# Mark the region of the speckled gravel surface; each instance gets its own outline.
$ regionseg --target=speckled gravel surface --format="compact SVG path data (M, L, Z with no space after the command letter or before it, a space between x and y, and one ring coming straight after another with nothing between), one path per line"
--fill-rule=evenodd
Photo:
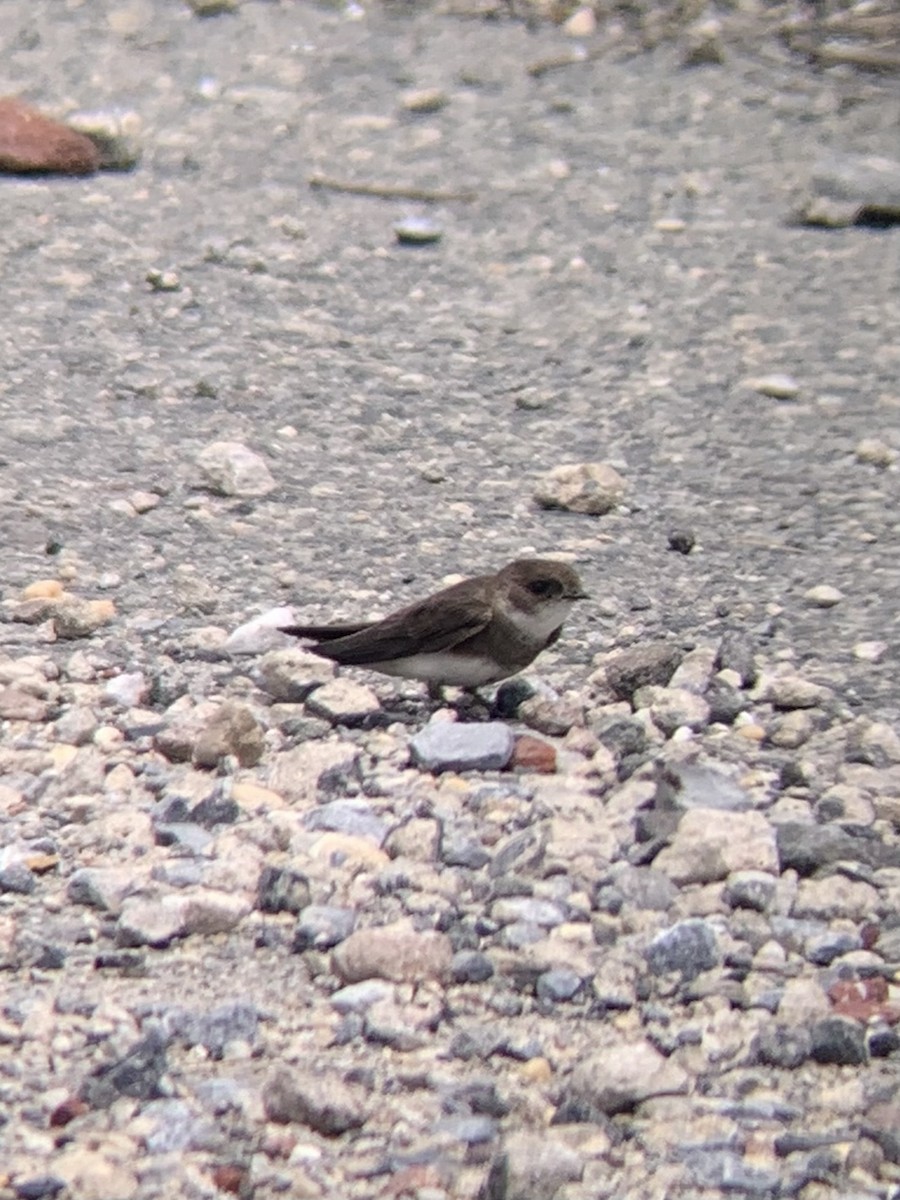
M124 109L140 116L143 157L135 170L71 181L3 178L0 435L0 1199L159 1200L169 1197L413 1197L417 1200L581 1200L800 1196L801 1200L894 1200L900 1193L900 692L897 657L900 252L896 228L804 229L790 217L824 151L896 155L896 81L797 64L773 38L724 36L725 63L685 71L677 43L637 57L620 51L535 78L526 67L574 46L554 27L252 2L212 17L164 0L5 0L0 39L3 87L56 114ZM529 675L479 706L434 712L417 687L332 668L272 632L291 604L301 620L375 613L526 552L563 554L593 594ZM607 464L625 483L616 508L600 515L543 506L548 473L573 464ZM476 195L433 204L309 189L311 175ZM429 241L401 242L395 229L428 218Z

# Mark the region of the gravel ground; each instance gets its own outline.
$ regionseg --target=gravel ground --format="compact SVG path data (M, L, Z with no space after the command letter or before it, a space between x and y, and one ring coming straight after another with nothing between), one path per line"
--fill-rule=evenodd
M143 158L136 170L76 180L3 179L0 426L3 605L0 627L0 1140L0 1197L415 1197L419 1200L571 1200L801 1196L801 1200L892 1200L899 1195L900 703L897 651L900 270L896 228L809 229L789 219L822 152L896 155L897 81L838 68L814 74L770 37L724 34L725 64L685 70L678 41L637 56L621 50L534 77L527 66L573 49L560 29L436 16L255 2L206 20L163 0L5 0L0 40L3 86L55 114L121 108L140 115ZM415 749L430 712L417 687L329 669L251 618L290 603L301 620L376 613L529 551L572 560L593 596L531 673L458 733L445 709L432 718L428 755ZM623 503L603 517L541 508L532 496L545 471L585 461L612 464L627 483ZM309 188L312 175L475 194L434 204ZM254 452L252 484L212 483L206 448L224 439ZM399 245L393 224L427 216L443 235L426 246Z

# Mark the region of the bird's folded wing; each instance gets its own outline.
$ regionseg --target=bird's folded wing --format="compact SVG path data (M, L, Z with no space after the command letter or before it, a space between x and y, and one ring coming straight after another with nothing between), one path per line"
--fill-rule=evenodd
M491 619L492 611L489 603L469 598L458 604L445 600L438 606L426 601L411 606L372 626L328 642L327 656L334 661L347 665L362 665L451 649L479 633Z

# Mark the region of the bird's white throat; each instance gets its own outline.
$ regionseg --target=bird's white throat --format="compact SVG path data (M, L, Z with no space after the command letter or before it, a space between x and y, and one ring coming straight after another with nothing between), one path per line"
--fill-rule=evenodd
M497 606L501 612L516 628L521 634L535 641L543 642L562 625L571 612L573 601L565 598L540 601L533 610L528 611L505 599L500 601Z

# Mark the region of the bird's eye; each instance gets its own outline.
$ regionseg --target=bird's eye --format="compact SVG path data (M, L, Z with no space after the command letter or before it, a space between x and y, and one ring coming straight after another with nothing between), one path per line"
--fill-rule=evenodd
M553 598L560 594L560 586L556 580L546 579L535 579L528 584L528 590L534 595L541 598Z

